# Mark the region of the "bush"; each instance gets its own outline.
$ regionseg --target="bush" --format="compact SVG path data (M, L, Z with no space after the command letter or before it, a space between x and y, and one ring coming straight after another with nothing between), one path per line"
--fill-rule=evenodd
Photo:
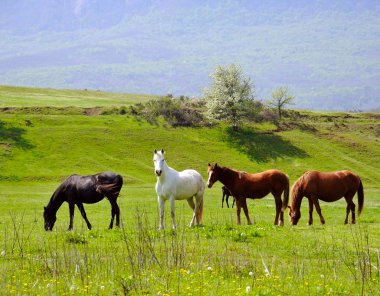
M140 104L132 106L130 109L131 113L135 115L139 115L145 118L149 122L156 125L158 118L162 117L173 127L179 126L192 127L200 126L204 125L205 119L202 112L204 105L203 101L193 100L183 96L178 99L174 98L171 96L167 96L154 100L149 100L145 105Z

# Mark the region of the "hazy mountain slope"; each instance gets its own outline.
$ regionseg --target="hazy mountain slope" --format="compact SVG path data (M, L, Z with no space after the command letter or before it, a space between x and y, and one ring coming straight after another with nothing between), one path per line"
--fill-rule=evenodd
M254 81L259 99L267 99L274 88L280 85L287 85L296 96L297 107L325 109L369 109L379 106L380 78L380 5L372 1L355 2L351 1L332 3L328 1L310 1L306 2L250 1L104 1L69 0L61 1L33 0L7 1L1 3L0 16L0 84L97 89L122 92L186 95L200 95L209 82L208 77L217 64L237 63L243 66L244 70Z

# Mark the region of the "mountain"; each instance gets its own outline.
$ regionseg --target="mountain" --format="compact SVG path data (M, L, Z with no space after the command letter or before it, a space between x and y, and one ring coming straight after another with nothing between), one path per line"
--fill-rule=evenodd
M0 5L0 84L62 88L89 89L119 92L201 96L204 89L212 84L209 76L218 64L239 64L255 84L257 97L262 100L269 99L272 91L279 86L287 86L295 97L296 108L340 110L367 110L379 107L380 74L380 4L376 1L298 1L294 0L280 1L237 0L225 1L124 0L103 1L99 0L3 0Z

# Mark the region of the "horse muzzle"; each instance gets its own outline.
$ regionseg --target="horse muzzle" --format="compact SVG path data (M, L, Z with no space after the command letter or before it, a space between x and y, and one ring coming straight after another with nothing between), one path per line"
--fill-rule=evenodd
M212 188L213 184L214 183L208 182L207 185L208 188Z
M162 170L155 170L156 177L157 175L158 177L161 176L162 172Z
M50 225L45 225L44 229L45 227L45 231L52 231L52 228L54 228Z

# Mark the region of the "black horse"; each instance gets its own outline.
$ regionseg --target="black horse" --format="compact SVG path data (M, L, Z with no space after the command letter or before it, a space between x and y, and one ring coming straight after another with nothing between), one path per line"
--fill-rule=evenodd
M226 198L227 207L229 208L229 204L228 201L230 196L232 195L228 188L225 186L223 186L222 189L222 209L224 205L224 199ZM233 202L232 207L233 209L235 203L235 199L233 196Z
M75 174L68 177L54 192L48 204L44 209L44 226L46 231L52 230L56 220L56 214L58 210L65 201L69 203L70 219L68 230L72 230L73 226L74 210L76 204L87 224L88 229L91 229L91 225L87 218L83 203L90 204L99 202L106 196L112 206L111 215L111 222L109 226L109 230L113 228L114 217L116 216L116 226L119 227L120 221L120 210L117 201L118 196L123 184L123 180L121 176L112 172L105 172L94 175L84 176L77 175Z

